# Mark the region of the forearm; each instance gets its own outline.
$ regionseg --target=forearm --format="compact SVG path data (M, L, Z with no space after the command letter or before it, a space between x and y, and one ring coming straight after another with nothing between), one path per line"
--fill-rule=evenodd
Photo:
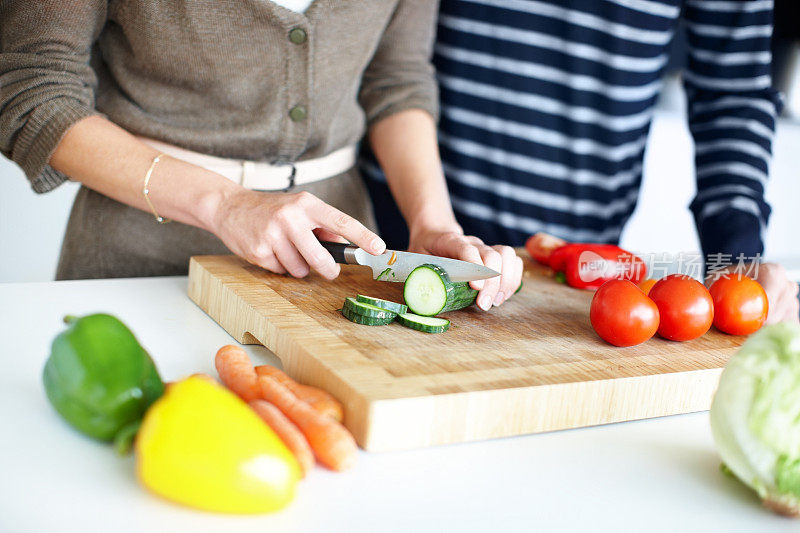
M314 230L329 241L343 237L374 254L384 253L385 245L377 236L357 221L306 192L291 193L250 191L218 174L168 156L157 163L148 186L150 199L160 216L200 227L217 235L230 250L253 263L277 273L288 273L303 278L312 268L330 280L338 275L340 269L315 237ZM76 123L59 143L50 161L51 166L100 193L142 210L150 211L143 194L144 178L158 152L114 124L100 117L89 117Z
M390 116L374 124L369 131L369 139L374 152L386 176L389 187L412 235L423 229L462 233L454 216L444 178L438 151L435 123L429 114L419 109L410 109Z
M494 305L501 305L519 286L523 269L522 261L509 246L488 246L475 236L465 236L453 213L439 157L435 124L430 114L419 109L410 109L392 115L374 124L370 129L369 137L374 152L385 174L393 196L409 227L410 238L409 247L413 251L455 258L485 265L502 274L493 278L471 282L472 287L480 291L476 302L481 309L488 310Z
M75 180L94 190L123 203L150 212L143 193L143 182L146 172L159 152L108 120L98 116L92 116L79 121L69 129L58 145L50 160L50 165ZM164 157L155 167L148 186L150 199L160 216L206 229L210 229L216 208L225 196L234 192L239 186L215 173L171 157Z

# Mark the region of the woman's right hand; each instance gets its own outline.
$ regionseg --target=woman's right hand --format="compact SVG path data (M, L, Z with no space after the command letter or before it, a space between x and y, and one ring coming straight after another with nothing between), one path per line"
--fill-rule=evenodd
M259 266L276 273L287 273L299 278L306 276L313 269L327 279L336 278L340 271L329 252L324 249L317 239L340 242L343 238L375 255L384 253L386 246L383 240L352 217L327 204L310 193L258 192L240 188L224 196L215 209L208 229L218 236L232 252Z

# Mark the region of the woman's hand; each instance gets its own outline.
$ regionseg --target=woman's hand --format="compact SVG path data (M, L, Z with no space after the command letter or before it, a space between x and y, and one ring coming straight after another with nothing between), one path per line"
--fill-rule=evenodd
M754 279L761 284L767 294L769 310L766 322L768 324L786 321L796 322L800 321L800 303L798 299L798 284L788 278L787 272L782 265L775 263L763 263L758 266Z
M489 310L493 305L498 306L515 293L520 284L523 271L523 263L521 258L517 256L515 250L508 246L487 246L477 237L463 235L460 231L424 230L412 232L409 245L409 251L459 259L486 266L502 274L489 279L470 282L471 287L478 290L477 305L484 310Z
M333 241L346 239L370 253L378 255L385 251L385 242L355 219L322 201L308 192L290 193L276 193L258 192L240 188L220 201L214 210L209 229L214 233L236 254L257 265L276 273L288 273L295 277L304 277L313 269L329 280L338 276L340 268L329 253L323 248L318 239Z

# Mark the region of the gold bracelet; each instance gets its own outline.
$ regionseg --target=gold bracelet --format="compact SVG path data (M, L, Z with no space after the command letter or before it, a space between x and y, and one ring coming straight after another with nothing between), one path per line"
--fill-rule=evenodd
M151 176L157 164L166 154L160 152L153 160L145 176L143 186L143 194L146 202L153 214L156 220L160 224L165 224L171 221L162 217L158 214L149 197L149 189L148 187Z

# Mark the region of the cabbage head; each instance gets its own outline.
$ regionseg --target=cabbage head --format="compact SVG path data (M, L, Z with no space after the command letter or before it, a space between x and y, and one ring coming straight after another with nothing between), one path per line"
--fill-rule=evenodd
M767 507L779 513L794 516L800 515L800 325L781 323L764 327L749 338L731 358L723 371L710 411L712 433L724 464L737 478L756 492Z

